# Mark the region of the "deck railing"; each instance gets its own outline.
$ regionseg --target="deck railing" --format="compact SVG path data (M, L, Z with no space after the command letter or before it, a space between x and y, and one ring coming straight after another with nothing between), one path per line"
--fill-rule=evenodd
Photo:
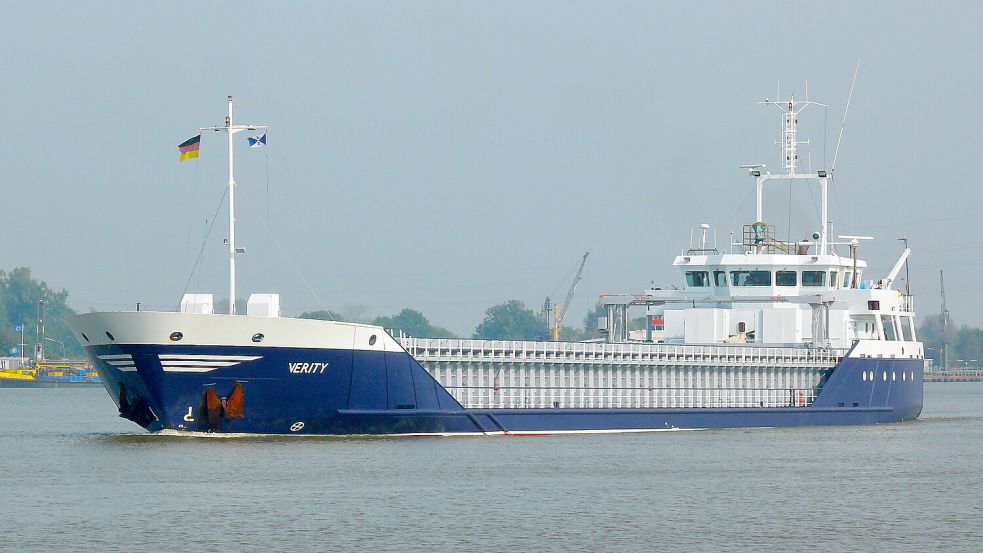
M733 345L689 345L622 343L543 342L527 341L417 338L398 335L397 339L407 352L419 360L452 361L539 363L642 364L678 365L763 366L806 366L833 367L847 352L843 349L800 347L777 347Z

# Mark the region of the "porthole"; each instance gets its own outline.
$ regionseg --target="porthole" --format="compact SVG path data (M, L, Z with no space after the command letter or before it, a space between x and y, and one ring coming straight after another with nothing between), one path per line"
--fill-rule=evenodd
M257 343L261 342L265 338L264 334L260 333L256 333L251 338L252 342Z
M892 372L892 381L896 381L896 372Z
M902 380L905 381L907 380L907 373L902 372Z
M915 374L913 370L911 373L911 380L914 381L915 379Z
M90 341L86 334L84 333L80 333L83 338L86 342L88 342Z
M883 380L886 381L887 381L887 374L885 370L882 374Z
M377 336L375 335L371 335L368 341L368 344L371 346L375 345L375 344L377 340Z
M865 383L867 380L867 373L868 372L864 371L862 373L862 379Z
M869 374L869 379L872 383L874 381L875 377L875 371L870 371Z
M105 333L108 338L112 341L115 341L115 339L113 335L108 331L105 332Z
M180 341L183 337L183 333L179 332L172 332L169 337L170 341L175 342Z

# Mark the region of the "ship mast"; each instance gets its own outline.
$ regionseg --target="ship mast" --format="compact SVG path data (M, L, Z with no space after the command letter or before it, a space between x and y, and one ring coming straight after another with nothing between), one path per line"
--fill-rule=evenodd
M809 143L797 141L798 114L811 105L828 107L824 104L810 101L808 95L805 101L796 101L793 95L788 101L764 99L757 104L776 106L781 112L782 121L780 149L782 158L782 166L785 170L785 174L774 174L760 171L765 165L743 165L756 180L756 222L764 222L763 207L763 188L766 181L771 180L818 180L821 191L821 208L818 253L824 256L828 251L829 236L828 203L828 186L829 172L822 170L812 173L797 173L798 161L798 145Z
M234 192L235 188L234 171L234 148L233 135L242 131L254 131L258 129L267 129L267 126L251 124L247 125L234 125L233 120L233 101L232 96L228 96L228 114L225 119L224 126L200 128L200 131L207 131L226 132L228 136L229 168L228 188L229 204L229 237L225 240L229 248L229 276L230 280L229 309L229 314L233 316L236 312L235 304L236 300L236 279L235 258L237 254L245 253L245 248L236 246L235 235L235 215Z

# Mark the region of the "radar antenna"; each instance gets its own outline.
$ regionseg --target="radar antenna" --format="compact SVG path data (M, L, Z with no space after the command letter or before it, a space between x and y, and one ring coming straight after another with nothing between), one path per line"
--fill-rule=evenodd
M798 115L808 106L815 105L828 108L825 104L809 101L807 93L807 99L803 101L796 101L793 94L788 101L766 99L757 103L763 105L774 105L782 111L781 141L779 143L782 160L782 166L786 171L788 175L795 175L798 162L798 156L797 149L798 145L808 145L809 141L797 141L797 134Z

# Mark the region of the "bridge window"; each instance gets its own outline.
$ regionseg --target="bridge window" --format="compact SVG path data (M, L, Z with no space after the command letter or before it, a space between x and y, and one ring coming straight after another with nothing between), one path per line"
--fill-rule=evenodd
M686 271L686 281L688 287L709 287L709 273L706 271Z
M852 288L852 284L851 280L852 272L848 271L844 273L843 283L843 287L846 288Z
M900 317L900 325L901 333L904 341L911 341L913 340L910 323L910 317Z
M823 286L825 282L825 272L821 271L802 271L802 286Z
M772 282L772 276L770 271L759 271L731 271L732 284L735 286L770 286Z
M776 284L779 286L797 286L797 273L794 271L776 271Z
M881 321L885 332L886 340L891 341L897 341L897 336L896 331L894 326L893 317L884 315L881 316Z
M718 270L719 271L714 271L714 278L715 286L720 287L727 287L726 276L726 272Z
M830 274L830 287L832 288L836 288L839 286L838 279L838 271L831 271Z

